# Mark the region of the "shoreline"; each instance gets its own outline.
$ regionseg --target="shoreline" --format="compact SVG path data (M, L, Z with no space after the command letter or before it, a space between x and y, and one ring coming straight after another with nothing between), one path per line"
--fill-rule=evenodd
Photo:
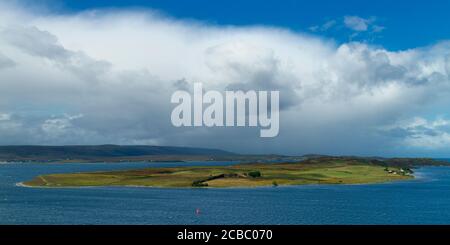
M375 184L416 180L422 178L420 173L415 174L412 170L418 168L411 165L423 163L421 159L409 159L384 161L347 157L324 157L322 158L314 158L303 161L267 164L259 163L249 163L221 166L172 166L166 167L162 166L155 168L151 167L139 169L130 169L103 171L44 174L36 176L31 179L16 184L21 187L64 188L97 187L127 187L150 188L203 188L207 189L214 188L247 188L313 185L342 185ZM430 165L440 162L425 162Z
M413 175L411 179L406 179L390 180L379 182L355 183L322 183L324 184L316 183L294 184L288 184L275 186L271 185L252 186L225 186L215 187L216 186L195 187L191 186L183 187L153 186L139 185L103 185L81 186L37 186L27 185L23 182L19 182L14 185L18 187L29 188L35 188L58 189L65 189L100 188L106 188L110 187L115 188L137 188L160 189L179 189L177 190L186 189L243 189L248 189L271 188L284 188L288 187L311 186L353 186L366 185L389 184L398 183L407 181L420 180Z
M15 182L15 186L19 187L32 188L33 188L33 186L27 185L22 182L17 182L16 184Z

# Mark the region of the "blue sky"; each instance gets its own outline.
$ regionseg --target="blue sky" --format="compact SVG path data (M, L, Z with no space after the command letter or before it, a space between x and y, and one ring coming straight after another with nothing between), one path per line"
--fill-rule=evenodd
M368 40L391 50L399 50L431 45L441 40L450 39L450 20L449 16L450 8L450 1L432 0L427 1L421 0L401 1L379 0L375 1L345 0L341 1L329 0L304 1L296 0L214 0L192 0L188 1L172 0L75 0L69 1L45 0L41 2L60 12L86 10L94 8L150 8L159 10L168 15L178 18L194 19L221 25L268 25L288 28L292 30L303 32L310 32L309 28L316 25L320 25L332 20L340 21L345 16L359 16L363 18L376 18L377 24L385 28L382 33L373 40ZM345 42L349 40L349 33L338 28L321 34L335 39L339 42ZM32 1L34 5L37 1Z

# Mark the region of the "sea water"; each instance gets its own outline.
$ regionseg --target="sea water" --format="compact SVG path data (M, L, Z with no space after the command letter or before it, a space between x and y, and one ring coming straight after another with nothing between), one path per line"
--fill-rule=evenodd
M413 180L382 184L346 185L312 185L279 187L233 188L216 189L212 188L184 188L177 189L130 187L45 188L33 188L17 186L19 182L29 180L40 174L127 169L134 168L191 165L223 165L235 163L212 162L193 162L189 163L88 163L46 164L20 163L0 163L0 224L450 224L450 167L424 167L415 170L417 178Z

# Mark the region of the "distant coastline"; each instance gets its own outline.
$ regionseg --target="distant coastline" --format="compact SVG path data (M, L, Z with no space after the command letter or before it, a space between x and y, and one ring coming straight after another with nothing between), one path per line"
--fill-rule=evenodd
M174 162L197 161L239 161L254 162L267 161L298 160L298 157L293 157L273 154L265 155L259 155L239 154L218 149L204 148L165 146L133 145L75 145L63 146L19 145L17 146L0 146L0 162L15 162L60 163L66 163L123 162Z

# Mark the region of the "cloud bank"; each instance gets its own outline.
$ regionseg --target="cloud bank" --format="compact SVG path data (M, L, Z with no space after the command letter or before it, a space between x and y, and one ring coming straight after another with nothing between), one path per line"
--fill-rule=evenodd
M308 153L382 155L404 155L427 154L433 156L448 155L450 127L446 125L450 87L450 42L441 42L430 46L395 52L358 42L337 44L324 38L273 27L255 26L244 27L211 25L198 22L174 19L148 10L98 10L69 14L30 11L13 5L2 5L0 9L0 136L0 144L149 144L214 147L245 153L268 153L299 154ZM191 89L194 82L202 82L205 89L225 90L231 89L280 90L280 135L272 139L259 138L258 129L246 128L174 128L170 122L170 114L174 105L170 103L170 95L179 88ZM347 24L358 31L364 31L370 23L351 19ZM410 124L420 117L423 123Z

